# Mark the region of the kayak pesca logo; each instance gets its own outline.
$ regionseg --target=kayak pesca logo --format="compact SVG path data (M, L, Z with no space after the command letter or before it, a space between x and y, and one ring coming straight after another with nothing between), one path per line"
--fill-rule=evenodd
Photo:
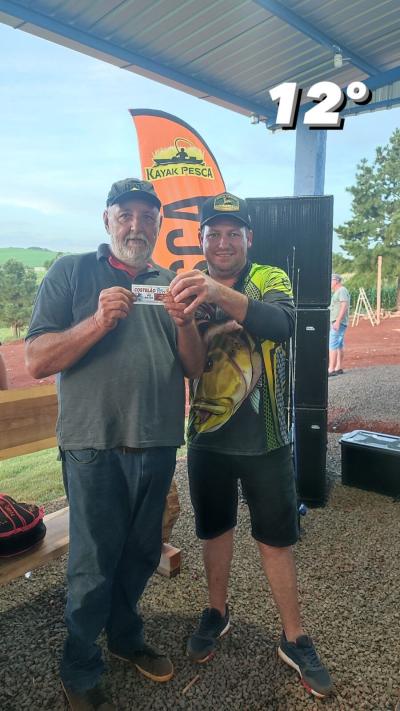
M214 203L214 209L220 211L224 212L225 211L229 212L240 211L240 204L239 199L235 196L229 193L223 193L215 198Z
M179 137L174 140L174 145L158 149L153 154L153 166L145 168L146 179L150 181L156 181L165 178L181 176L187 177L191 176L198 177L210 180L214 180L214 174L212 168L206 164L203 151L186 138Z

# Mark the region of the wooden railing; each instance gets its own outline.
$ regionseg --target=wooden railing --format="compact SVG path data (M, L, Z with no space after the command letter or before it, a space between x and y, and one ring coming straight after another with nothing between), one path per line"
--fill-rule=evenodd
M50 448L56 446L55 427L57 412L57 399L55 386L51 384L41 386L0 391L0 460Z

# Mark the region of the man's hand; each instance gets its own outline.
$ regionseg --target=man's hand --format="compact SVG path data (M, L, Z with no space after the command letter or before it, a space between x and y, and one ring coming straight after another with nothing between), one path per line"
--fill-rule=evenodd
M97 310L93 316L95 322L99 329L105 332L112 330L117 326L119 320L127 317L136 298L134 294L127 289L122 287L116 286L101 291L99 297Z
M26 343L26 363L29 373L35 378L39 379L71 368L97 343L109 332L117 326L119 320L127 317L136 298L128 289L121 287L111 287L100 292L97 309L95 313L87 318L68 329L62 331L44 333L32 339Z
M336 320L336 321L332 323L332 328L336 331L338 331L340 326L340 320Z
M183 368L185 376L189 378L197 378L202 372L204 367L205 353L205 347L200 335L195 321L194 312L187 312L190 301L176 301L170 291L165 296L163 302L167 311L177 326L177 339L178 351Z
M177 326L181 328L193 323L194 319L194 313L185 313L185 310L189 303L183 301L179 302L175 301L171 293L167 293L163 301L165 307L167 311Z
M183 314L190 315L194 313L199 305L204 302L213 303L218 303L220 288L218 282L202 272L198 270L194 270L178 274L173 280L170 285L170 291L176 303L187 302Z

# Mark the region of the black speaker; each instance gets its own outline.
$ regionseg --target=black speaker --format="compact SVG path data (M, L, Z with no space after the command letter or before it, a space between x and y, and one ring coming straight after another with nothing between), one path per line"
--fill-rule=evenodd
M270 264L285 269L292 281L295 295L299 294L297 302L299 306L327 307L330 302L330 290L333 214L333 196L309 196L286 198L247 198L254 234L253 245L248 255L252 261L262 264Z
M327 418L327 385L329 314L332 240L333 222L333 196L307 196L287 198L247 198L254 234L253 245L249 253L250 259L261 264L269 264L280 267L287 272L293 284L293 289L298 308L296 353L295 388L296 467L300 500L311 506L324 506L327 497L326 474Z
M295 405L310 408L326 408L328 400L328 348L330 313L328 309L303 309L299 308L297 314L295 369Z
M326 466L327 432L327 409L295 408L295 455L295 460L299 500L312 507L324 506L327 499Z

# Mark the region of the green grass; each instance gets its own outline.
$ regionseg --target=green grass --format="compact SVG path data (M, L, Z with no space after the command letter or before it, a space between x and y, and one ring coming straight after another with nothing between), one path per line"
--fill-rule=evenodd
M54 448L5 460L0 462L0 492L5 493L20 501L32 501L42 504L64 496L64 491L61 473L61 464L57 459L58 448Z
M28 248L6 247L4 248L0 248L0 264L3 264L10 259L13 259L22 263L26 266L33 267L43 267L45 262L56 257L57 252L50 250L38 248Z
M20 501L33 501L40 504L45 504L50 501L64 496L64 491L61 472L61 463L57 460L58 448L53 448L13 458L0 462L0 493L7 494ZM186 444L177 451L177 457L186 456Z

